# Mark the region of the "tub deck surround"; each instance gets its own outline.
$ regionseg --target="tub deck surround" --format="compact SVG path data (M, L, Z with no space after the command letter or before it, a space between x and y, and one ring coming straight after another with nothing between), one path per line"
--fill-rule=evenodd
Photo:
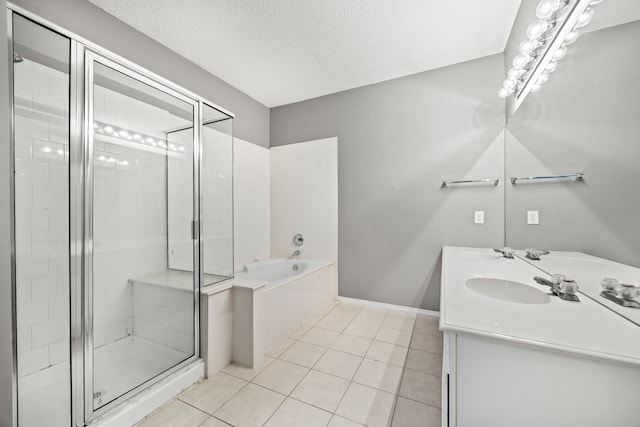
M542 256L539 261L527 260L525 251L516 249L516 255L533 266L549 274L563 274L569 278L576 280L582 293L640 326L640 309L621 306L599 295L602 290L600 283L604 277L617 278L621 283L630 283L640 287L640 268L619 263L606 259L579 252L565 251L552 251L547 255Z
M500 301L480 294L468 288L465 283L467 279L478 277L499 278L523 283L548 293L548 288L537 284L532 277L545 275L539 269L520 259L505 259L491 249L445 246L443 253L440 329L446 332L477 335L558 352L595 358L611 362L618 362L640 367L640 327L582 295L581 302L564 301L554 296L547 304L525 304Z
M272 289L298 277L302 277L312 273L319 269L334 264L330 261L301 259L273 258L256 261L251 263L245 264L246 271L237 272L235 276L242 280L255 280L267 282L267 289Z

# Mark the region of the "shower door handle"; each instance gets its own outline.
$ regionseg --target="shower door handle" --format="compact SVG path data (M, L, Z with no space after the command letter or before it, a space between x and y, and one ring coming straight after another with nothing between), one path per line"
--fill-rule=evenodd
M193 240L196 240L198 237L199 232L198 221L192 220L191 223L191 236Z

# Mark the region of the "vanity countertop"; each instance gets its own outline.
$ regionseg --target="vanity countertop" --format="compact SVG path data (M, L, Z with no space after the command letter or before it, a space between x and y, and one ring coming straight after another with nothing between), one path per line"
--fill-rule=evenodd
M502 301L480 294L467 287L466 281L471 278L484 277L508 280L522 283L548 293L549 288L539 285L532 278L536 276L550 277L539 269L518 258L506 259L491 249L445 246L443 250L440 329L444 331L473 334L564 352L640 366L640 327L583 295L580 296L580 302L565 301L553 295L547 304L530 304Z
M569 278L576 280L582 292L595 300L639 325L640 325L640 309L621 306L601 296L601 282L603 278L608 277L618 279L620 283L630 283L640 287L640 268L627 265L579 252L563 251L552 251L547 255L542 256L538 261L526 260L526 251L516 250L516 255L532 265L549 274L562 274Z

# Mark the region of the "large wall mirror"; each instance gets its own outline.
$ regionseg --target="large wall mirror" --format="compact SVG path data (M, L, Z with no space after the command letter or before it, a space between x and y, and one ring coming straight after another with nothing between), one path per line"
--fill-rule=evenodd
M598 5L591 25L583 30L580 37L539 92L531 93L509 119L506 131L506 244L515 248L537 248L551 251L551 256L532 263L550 273L570 275L579 282L582 292L640 325L640 309L624 307L605 300L600 295L602 278L609 277L640 286L640 223L637 212L640 208L640 60L640 6L625 2L606 1ZM572 177L510 182L511 177L570 175L584 173L583 179ZM524 0L519 13L532 13L520 20L533 20L536 1ZM532 224L530 211L538 213L538 224ZM518 42L522 35L516 34L511 39Z

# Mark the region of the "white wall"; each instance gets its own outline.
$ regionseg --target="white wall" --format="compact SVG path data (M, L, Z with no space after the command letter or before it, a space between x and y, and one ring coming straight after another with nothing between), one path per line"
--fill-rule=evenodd
M301 250L302 258L331 260L337 264L338 244L338 206L337 137L271 148L271 257L288 256L297 249ZM292 243L293 236L300 232L305 238L303 247L297 247Z
M238 138L234 138L234 262L236 272L244 264L258 259L269 258L270 248L270 153L267 149Z

